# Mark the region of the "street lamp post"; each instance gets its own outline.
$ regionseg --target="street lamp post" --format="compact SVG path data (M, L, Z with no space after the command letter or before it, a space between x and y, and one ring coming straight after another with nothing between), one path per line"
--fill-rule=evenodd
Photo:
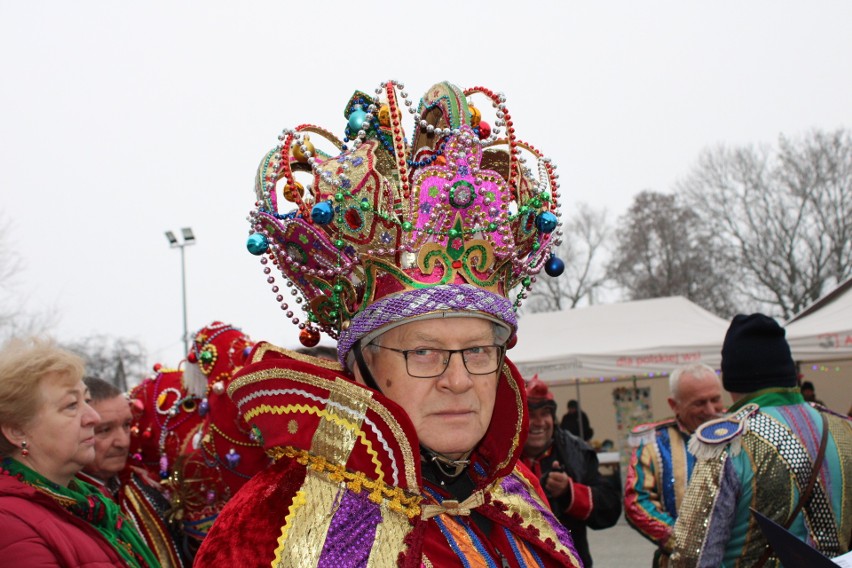
M184 226L181 230L183 240L181 243L172 231L166 231L165 234L170 244L170 248L180 248L181 257L182 302L183 316L183 331L184 357L189 352L188 345L189 340L187 322L186 280L185 273L185 264L184 247L195 244L196 241L192 229Z

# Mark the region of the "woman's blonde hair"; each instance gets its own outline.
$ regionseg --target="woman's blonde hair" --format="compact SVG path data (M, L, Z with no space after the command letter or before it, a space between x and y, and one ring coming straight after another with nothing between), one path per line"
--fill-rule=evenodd
M18 427L22 427L35 417L43 403L40 386L45 379L49 377L53 380L75 384L83 378L85 362L77 355L60 347L52 340L33 337L26 339L10 339L0 350L0 425ZM17 447L0 434L0 456L9 456Z

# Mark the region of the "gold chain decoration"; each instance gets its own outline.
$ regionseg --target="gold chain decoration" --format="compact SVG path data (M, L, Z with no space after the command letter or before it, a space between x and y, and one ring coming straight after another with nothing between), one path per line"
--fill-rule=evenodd
M213 431L224 439L232 444L237 445L249 447L255 447L260 445L256 443L251 441L247 442L234 439L230 437L225 433L217 426L211 422L210 425Z
M387 500L392 511L403 513L409 518L414 518L420 516L421 510L419 503L421 499L420 495L407 496L401 488L389 486L370 479L360 472L353 473L346 470L343 466L332 463L322 457L313 455L306 451L288 447L277 447L267 450L267 454L276 461L284 457L290 458L318 473L326 474L331 481L339 483L345 482L348 488L356 493L360 493L365 489L370 491L368 498L375 503L380 504L383 500Z

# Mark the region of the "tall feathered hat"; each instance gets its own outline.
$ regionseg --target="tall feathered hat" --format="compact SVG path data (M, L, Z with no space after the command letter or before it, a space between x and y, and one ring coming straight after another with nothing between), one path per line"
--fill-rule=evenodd
M302 329L300 338L307 347L318 342L321 330L337 340L341 363L357 341L377 335L393 325L417 318L458 315L486 317L514 332L517 322L514 314L542 267L552 276L560 275L565 265L549 252L560 236L556 167L534 147L518 139L504 97L481 86L463 90L445 81L430 88L415 108L400 82L382 82L373 95L357 91L345 106L346 129L343 141L325 129L307 124L283 131L276 146L261 161L256 180L257 206L250 216L249 251L261 257L264 271L283 312ZM401 123L406 108L415 123L409 139ZM281 272L293 297L275 281L273 265ZM483 118L483 110L494 115L492 128ZM304 185L296 178L308 176Z

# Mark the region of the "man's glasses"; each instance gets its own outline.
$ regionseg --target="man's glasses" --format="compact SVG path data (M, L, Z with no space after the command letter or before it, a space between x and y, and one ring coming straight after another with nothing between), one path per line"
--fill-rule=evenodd
M486 375L496 372L502 364L506 347L502 345L475 346L456 350L427 348L404 350L397 349L377 344L372 344L373 346L402 354L405 359L408 374L417 378L434 378L443 374L448 367L453 354L460 353L467 372L472 375Z

